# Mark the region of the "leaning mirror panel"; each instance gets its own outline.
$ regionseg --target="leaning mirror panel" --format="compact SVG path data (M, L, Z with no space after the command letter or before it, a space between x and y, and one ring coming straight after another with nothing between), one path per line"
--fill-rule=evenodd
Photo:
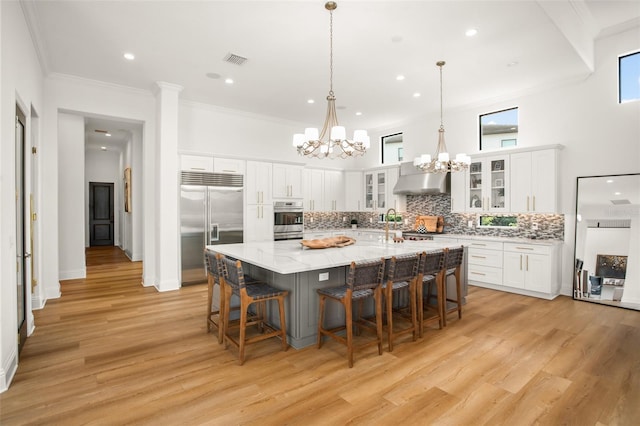
M640 310L640 174L581 177L577 178L575 253L574 298L587 301Z

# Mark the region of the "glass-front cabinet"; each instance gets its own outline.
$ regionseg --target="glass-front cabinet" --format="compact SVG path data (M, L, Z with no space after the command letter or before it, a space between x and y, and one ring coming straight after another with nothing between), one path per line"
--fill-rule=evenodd
M469 166L467 186L467 211L487 211L500 212L509 211L509 192L508 188L509 178L509 155L490 157L473 160Z
M366 209L383 210L386 208L386 171L382 170L374 171L365 172L364 176L365 184L365 205Z

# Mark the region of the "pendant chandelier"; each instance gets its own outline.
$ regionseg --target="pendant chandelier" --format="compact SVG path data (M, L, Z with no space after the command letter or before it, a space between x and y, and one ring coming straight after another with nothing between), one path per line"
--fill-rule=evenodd
M425 172L434 173L442 173L463 171L468 168L471 161L470 157L463 153L457 154L455 160L451 160L444 139L443 113L442 98L442 68L446 63L443 61L439 61L435 64L440 68L440 127L438 131L438 143L436 152L433 158L428 154L424 154L414 159L413 165Z
M355 130L353 140L346 139L346 131L344 127L339 125L336 112L335 103L336 99L333 90L333 12L337 7L337 2L330 1L325 4L325 8L330 11L330 86L329 93L327 97L327 113L323 127L320 134L317 128L306 128L304 134L294 134L293 139L293 146L297 149L299 154L305 156L319 158L345 158L363 155L370 146L370 140L366 130ZM329 133L328 138L326 138L328 131Z

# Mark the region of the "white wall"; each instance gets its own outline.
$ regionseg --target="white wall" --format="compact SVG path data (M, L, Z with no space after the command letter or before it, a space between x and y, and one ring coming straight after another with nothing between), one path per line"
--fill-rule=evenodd
M42 74L19 3L2 1L0 5L0 235L0 392L6 389L17 367L17 349L16 334L17 330L15 249L15 169L14 165L15 157L14 139L15 131L15 107L17 102L27 115L26 140L30 144L32 126L30 114L32 109L42 112ZM34 325L31 310L31 294L27 299L27 312L28 330L32 333ZM36 227L43 227L41 223L36 222ZM31 157L27 155L26 162L31 161Z
M85 229L83 225L85 221L85 201L84 128L84 118L78 115L59 113L58 118L58 186L57 190L59 206L58 221L58 232L61 237L58 242L59 262L59 280L82 278L86 277L85 256Z
M124 197L123 192L123 181L120 166L120 161L121 153L116 151L108 151L90 150L86 149L85 154L84 208L85 214L85 247L90 247L90 232L89 221L90 217L89 206L89 182L114 183L114 245L121 246L120 231L122 224L120 216L118 213L124 209L123 202Z
M630 230L625 228L588 228L586 232L586 239L584 249L584 262L583 269L588 271L590 275L596 275L596 260L598 254L607 255L627 256L629 252L630 236Z

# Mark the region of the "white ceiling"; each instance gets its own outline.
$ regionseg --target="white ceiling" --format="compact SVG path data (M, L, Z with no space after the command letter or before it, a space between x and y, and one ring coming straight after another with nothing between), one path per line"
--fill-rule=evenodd
M184 86L181 98L247 111L320 127L324 118L329 84L329 14L322 1L87 1L21 0L46 72L68 74L143 89L153 89L156 80ZM340 123L352 128L378 128L439 110L437 60L444 60L444 110L508 97L575 79L585 78L591 71L567 37L576 22L591 38L640 27L640 1L557 0L553 1L368 1L340 0L334 15L334 88ZM547 13L560 5L578 9L582 18L558 27ZM222 61L229 52L249 59L240 67ZM470 26L479 29L478 35L470 39L463 34ZM135 61L123 60L124 51L136 54ZM226 76L235 79L233 86L223 83ZM220 79L207 78L206 73L219 73ZM397 74L403 74L406 80L396 81ZM420 92L422 96L414 99L413 92ZM317 102L308 105L309 97Z

